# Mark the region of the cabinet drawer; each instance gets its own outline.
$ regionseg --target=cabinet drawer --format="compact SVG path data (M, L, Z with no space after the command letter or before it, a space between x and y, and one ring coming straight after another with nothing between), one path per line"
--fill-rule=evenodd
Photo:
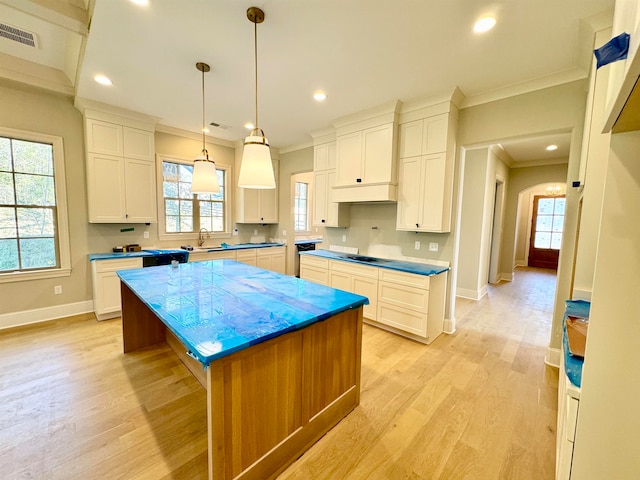
M370 278L377 279L378 277L378 268L370 266L364 265L338 260L329 260L329 269L333 271L338 271L357 275Z
M300 266L310 266L327 270L329 267L329 259L321 257L318 257L310 255L300 255Z
M376 321L394 328L422 337L426 337L427 333L427 314L417 312L379 301L378 305Z
M378 301L383 302L400 307L418 312L427 313L429 302L429 290L399 284L380 281L378 288Z
M212 260L219 260L223 259L236 260L236 251L213 251L215 252L193 253L189 253L189 262L205 261Z
M236 253L236 261L256 266L256 249L247 249L245 250L238 250Z
M428 276L415 274L393 270L381 268L378 277L380 281L386 281L393 282L398 284L417 287L418 288L429 289L430 276Z
M109 260L94 260L95 265L94 268L96 273L110 272L114 272L118 270L133 269L138 268L142 268L142 257L136 257L132 258Z
M285 254L285 246L278 246L276 247L270 247L260 248L256 249L257 253L257 257L266 256L270 256L274 255Z
M300 278L305 280L324 285L329 286L329 279L328 270L325 268L319 268L311 265L307 265L301 264L300 269Z

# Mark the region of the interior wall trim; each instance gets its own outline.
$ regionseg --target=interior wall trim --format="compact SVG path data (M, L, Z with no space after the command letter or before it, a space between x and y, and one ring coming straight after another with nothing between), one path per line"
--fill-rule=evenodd
M560 365L561 353L560 349L549 347L548 346L544 361L548 365L557 368L559 368Z
M65 317L75 315L91 312L94 310L92 300L54 306L5 314L0 314L0 330L20 326L38 323Z

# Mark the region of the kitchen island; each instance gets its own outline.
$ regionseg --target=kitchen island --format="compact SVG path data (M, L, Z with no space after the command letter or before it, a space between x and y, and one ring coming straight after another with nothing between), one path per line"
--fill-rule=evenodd
M166 341L207 390L209 479L272 479L359 404L360 392L360 364L362 325L362 307L368 298L227 260L220 260L117 272L121 280L124 353Z

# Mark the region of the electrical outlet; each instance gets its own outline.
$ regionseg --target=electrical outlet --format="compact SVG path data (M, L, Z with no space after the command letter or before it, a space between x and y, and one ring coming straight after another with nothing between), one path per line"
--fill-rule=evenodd
M144 231L143 236L145 239L149 239L149 233L148 231Z
M286 237L287 233L286 230L283 230L282 232L282 236L285 237Z
M429 244L429 251L433 252L437 252L438 250L438 243L432 242L430 243Z
M238 229L236 228L234 228L233 232L233 236L237 236L238 234Z
M253 235L256 236L258 235L258 230L256 229L254 229Z
M58 285L54 286L54 294L59 295L63 294L62 293L62 287L61 285Z
M342 242L346 242L347 237L345 236L347 235L342 235Z
M414 246L415 250L420 250L420 241L415 241L415 245Z

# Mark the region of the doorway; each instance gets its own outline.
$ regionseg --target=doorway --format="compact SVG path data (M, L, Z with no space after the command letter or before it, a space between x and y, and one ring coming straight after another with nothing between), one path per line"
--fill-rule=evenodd
M557 269L559 255L562 239L564 220L566 200L565 196L554 196L536 195L534 198L528 261L529 266L544 268Z

